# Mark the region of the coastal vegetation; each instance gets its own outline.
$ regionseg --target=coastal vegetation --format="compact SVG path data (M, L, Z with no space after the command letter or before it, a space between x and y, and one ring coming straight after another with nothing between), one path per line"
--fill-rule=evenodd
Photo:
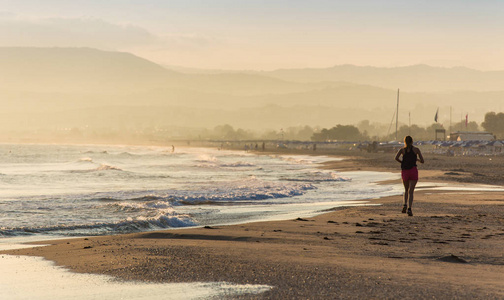
M501 113L490 112L485 115L485 119L483 123L481 124L483 128L488 131L493 133L499 137L504 139L504 113L500 112Z
M349 125L337 124L329 128L323 128L319 126L294 126L277 129L254 130L241 128L236 128L230 124L218 125L212 128L187 128L172 126L168 127L155 126L143 127L99 128L81 128L75 127L45 131L39 130L33 136L28 132L19 133L29 141L43 142L47 140L84 143L94 142L105 143L152 143L159 144L175 142L219 140L226 141L250 141L254 140L275 141L313 141L317 142L330 141L391 141L396 139L395 126L378 123L370 123L367 119L355 125ZM445 128L441 123L436 123L426 126L399 124L397 135L401 137L408 135L414 136L416 140L435 140L435 129L446 129L446 135L450 132L465 131L475 132L486 131L494 134L497 139L504 137L503 127L504 113L488 112L485 117L486 121L481 124L472 121L467 124L463 121L452 124L451 128ZM3 140L9 140L5 136Z

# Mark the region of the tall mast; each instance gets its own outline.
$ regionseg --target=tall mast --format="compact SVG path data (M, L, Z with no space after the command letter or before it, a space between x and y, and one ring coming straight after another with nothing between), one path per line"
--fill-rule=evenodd
M408 134L411 135L411 112L409 112L409 121L408 125L409 123L408 127L409 131L408 129Z
M395 138L397 142L398 139L398 118L399 102L399 90L398 88L397 95L397 100L396 117L396 136Z
M452 123L452 106L450 106L450 124L449 129L450 139L451 139Z

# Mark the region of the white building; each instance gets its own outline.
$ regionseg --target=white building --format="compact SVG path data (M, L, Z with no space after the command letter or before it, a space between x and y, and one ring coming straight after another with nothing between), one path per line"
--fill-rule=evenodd
M455 141L490 141L495 140L495 136L491 133L487 132L475 132L461 131L457 131L459 132L451 133L450 136L450 140Z

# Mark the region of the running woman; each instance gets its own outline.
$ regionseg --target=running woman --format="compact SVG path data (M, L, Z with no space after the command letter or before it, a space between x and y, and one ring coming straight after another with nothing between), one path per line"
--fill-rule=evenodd
M413 140L411 136L406 136L404 139L405 146L398 151L394 159L400 163L401 163L401 175L403 183L405 189L404 196L404 205L402 210L402 214L407 212L408 216L413 216L412 209L414 190L416 185L418 181L418 171L416 162L424 163L424 159L419 148L413 146Z

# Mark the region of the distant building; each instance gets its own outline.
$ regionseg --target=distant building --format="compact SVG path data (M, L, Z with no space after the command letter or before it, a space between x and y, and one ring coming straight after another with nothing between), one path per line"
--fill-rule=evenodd
M453 141L491 141L495 140L495 136L491 133L487 132L475 132L461 131L457 131L459 132L451 133L450 136L450 140Z

